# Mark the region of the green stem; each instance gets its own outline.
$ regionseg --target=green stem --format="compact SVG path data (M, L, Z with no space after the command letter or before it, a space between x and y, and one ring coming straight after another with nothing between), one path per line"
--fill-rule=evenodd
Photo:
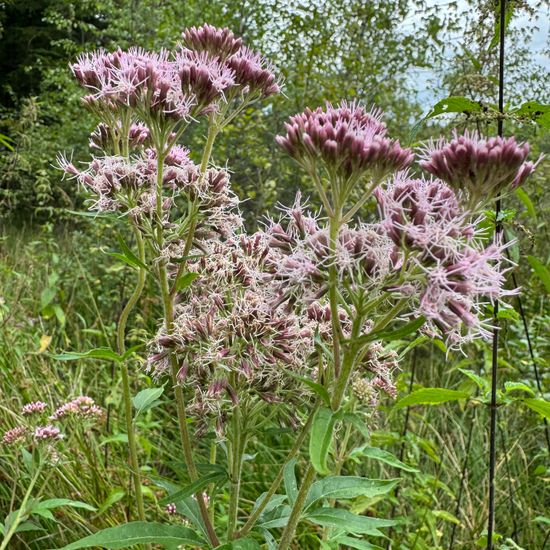
M283 533L278 549L281 550L286 550L289 548L301 516L302 509L316 474L312 465L310 464L307 470L298 493L287 524Z
M240 411L240 407L237 405L234 410L232 422L231 482L230 501L229 505L227 538L230 542L234 537L238 516L238 507L240 491L242 467L242 461L246 444L245 430L242 429L241 422L242 417Z
M341 335L341 329L339 316L338 299L338 290L337 286L338 280L338 268L336 264L336 251L338 235L342 210L339 208L335 208L335 215L330 218L329 233L329 243L331 259L329 269L329 298L331 315L331 319L333 342L333 352L334 372L337 377L339 375L341 363L340 343Z
M28 500L42 470L42 462L38 467L28 486L22 502L10 527L4 537L0 546L0 550L6 550L11 539L16 532L19 525L23 519Z
M238 537L244 537L253 527L272 497L276 492L283 480L285 468L289 461L295 457L299 451L310 429L315 414L321 403L318 400L307 420L290 451L287 456L276 477L272 483L261 503L250 516L245 524L238 534Z
M126 361L121 361L121 370L126 424L128 440L129 457L139 519L145 521L145 512L142 492L134 423L133 418L132 400L128 367ZM121 314L117 328L117 348L119 355L123 355L126 350L125 343L126 325L130 313L137 303L142 293L145 283L146 272L144 268L140 268L138 274L138 280L135 288L124 308ZM145 252L143 240L140 232L137 227L133 226L135 236L138 249L138 256L142 263L145 263Z
M183 389L178 380L179 367L176 356L171 352L170 356L171 376L174 389L181 443L185 461L191 482L197 481L199 475L193 458L192 447L188 427ZM167 335L173 334L174 312L173 296L170 291L165 261L160 261L158 270L160 287L163 301L165 328ZM203 494L199 492L195 495L201 515L211 543L214 547L219 545L219 540L216 534L210 518ZM157 153L157 214L159 210L161 215L162 190L164 159L158 148ZM158 216L157 244L160 251L163 245L162 215Z

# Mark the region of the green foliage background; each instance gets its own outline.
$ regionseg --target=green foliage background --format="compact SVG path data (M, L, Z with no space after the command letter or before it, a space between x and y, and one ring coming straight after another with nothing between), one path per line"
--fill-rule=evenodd
M9 425L9 410L35 399L56 402L70 394L88 393L112 408L111 443L79 441L76 452L82 463L67 465L51 496L78 498L95 506L102 512L92 516L72 509L55 522L41 520L47 534L30 534L20 539L21 548L50 548L123 521L126 513L125 450L115 438L123 432L119 388L112 384L111 367L58 364L39 350L42 337L51 337L50 351L82 350L111 345L115 321L130 289L127 270L105 256L99 246L114 247L114 226L73 216L69 211L84 210L83 195L72 181L62 181L54 164L58 150L72 153L76 161L88 158L88 136L95 123L80 104L80 92L67 66L81 52L101 47L174 47L183 27L205 23L229 27L272 60L286 81L284 94L241 116L225 133L214 153L214 161L229 167L251 227L280 202L291 203L298 186L308 189L309 183L275 145L273 136L282 130L286 118L306 107L347 98L383 107L390 131L408 145L457 127L495 133L497 50L495 42L494 1L436 3L405 0L27 0L0 2L0 131L9 141L0 140L0 211L2 215L0 250L0 422ZM421 472L401 472L391 465L369 460L358 451L346 473L384 478L403 476L400 493L387 503L359 499L353 506L357 513L407 516L410 522L392 532L397 549L446 549L456 524L455 548L471 549L482 536L486 518L486 471L488 410L480 404L419 407L390 414L393 404L389 400L371 426L371 443L388 449ZM533 412L511 408L500 412L497 508L497 525L503 548L542 549L550 538L550 461L544 439L544 425ZM518 284L523 287L522 302L546 399L550 392L549 280L550 240L549 162L542 162L522 196L508 199L507 238L518 240L510 249ZM546 13L543 1L512 1L508 30L506 97L509 111L530 100L549 104L548 70L538 65L529 47L529 37ZM471 348L465 357L447 355L434 343L424 342L404 362L399 381L401 396L421 387L466 389L475 383L457 369L471 369L487 380L491 352L483 343ZM512 300L502 321L501 380L523 382L538 394L517 301ZM143 461L164 474L164 463L178 461L177 450L167 432L175 412L168 406L144 413L139 422ZM250 461L244 486L252 499L267 487L274 468L291 444L288 427L273 426L266 433L265 444ZM431 97L464 96L482 106L478 110L433 118L415 127L432 105L418 91L427 73ZM550 132L530 116L507 116L504 131L530 141L535 155L550 151ZM0 458L0 519L25 487L25 477L8 458ZM130 340L137 343L153 331L158 298L151 287L140 307ZM157 504L158 493L152 487L147 494L151 515L169 521ZM303 528L299 548L319 548L317 534ZM467 470L461 509L454 510L464 463ZM105 467L89 458L109 447L110 459ZM152 383L146 376L136 374L135 391ZM205 139L200 128L189 145Z

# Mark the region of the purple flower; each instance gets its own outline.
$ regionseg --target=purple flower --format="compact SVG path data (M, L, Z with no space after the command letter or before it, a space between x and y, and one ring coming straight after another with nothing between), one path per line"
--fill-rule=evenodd
M463 136L454 132L452 140L448 142L443 139L427 144L423 150L424 156L420 164L427 171L448 183L457 193L468 209L473 211L486 202L501 195L510 189L518 188L535 169L536 163L524 162L529 152L529 145L525 143L518 144L514 137L506 138L498 137L484 138L475 133L465 132Z
M183 94L194 98L196 105L193 110L199 113L206 113L216 108L214 104L225 98L223 93L235 83L233 71L226 66L216 57L212 57L206 52L198 52L184 49L177 53L175 62Z
M37 413L41 413L47 408L47 404L38 400L37 402L32 402L27 404L23 406L21 413L23 415L31 415Z
M38 440L60 440L64 437L59 428L49 425L45 426L39 426L34 430L33 437Z
M211 56L220 58L222 61L238 52L242 45L242 40L236 37L230 29L226 28L218 28L208 24L198 27L192 27L183 31L182 35L182 39L184 46L191 50L199 52L208 52Z
M242 47L239 51L227 59L226 64L234 73L235 82L240 88L244 95L260 93L261 97L265 97L276 94L280 92L280 87L270 64L266 62L260 53L253 51L246 47Z
M346 180L353 177L357 178L368 172L373 179L378 180L394 171L404 169L412 163L413 155L409 149L402 149L398 142L386 137L386 127L381 121L381 112L377 110L367 112L360 104L343 102L335 108L328 102L324 108L318 108L314 111L308 108L303 113L293 116L285 125L287 132L286 136L277 136L276 140L286 151L309 171L315 170L318 161L324 165L329 175Z
M72 416L84 418L99 418L103 416L103 411L100 407L96 405L94 400L87 396L80 396L66 403L60 407L50 416L50 420L56 421L67 416Z
M19 442L23 441L27 433L27 427L20 426L9 430L5 432L2 439L2 443L5 445L12 445Z

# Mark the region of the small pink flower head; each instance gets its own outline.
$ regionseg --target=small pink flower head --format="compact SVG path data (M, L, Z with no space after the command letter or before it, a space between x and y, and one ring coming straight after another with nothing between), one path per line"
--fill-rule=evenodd
M258 93L263 97L267 97L279 93L280 89L277 79L269 63L267 63L260 53L255 52L246 47L242 47L236 54L231 56L226 62L227 66L234 71L236 85L240 87L243 94L248 95L252 95Z
M206 52L215 57L219 57L222 61L239 51L242 45L242 40L236 37L230 29L226 28L218 28L208 24L198 27L192 27L184 30L182 34L182 42L186 48L199 52Z
M210 57L207 52L198 52L184 49L177 53L175 63L177 68L181 86L182 94L195 98L194 112L201 113L206 113L216 108L215 104L224 98L224 91L235 84L234 73L217 58Z
M148 144L150 137L149 131L145 125L141 123L135 123L130 126L127 138L121 135L121 128L119 123L114 130L104 123L99 123L95 130L91 133L89 142L90 148L102 151L108 151L113 145L113 138L118 143L124 139L128 139L128 144L133 150Z
M276 141L308 171L314 170L318 162L324 164L330 175L346 180L359 177L368 172L375 180L381 179L391 172L404 169L410 165L413 159L413 153L408 149L402 149L399 143L386 137L386 127L381 121L381 112L377 110L368 112L356 102L350 104L343 102L335 108L328 102L325 108L318 108L314 111L308 108L303 113L293 116L285 125L287 132L286 136L277 136Z
M465 132L462 136L455 132L452 140L448 142L443 139L427 144L423 150L424 156L420 164L427 171L448 183L456 191L468 210L473 211L489 201L523 184L529 175L534 171L536 164L524 162L529 152L529 145L525 143L518 144L514 137L506 138L498 137L484 138L476 133Z
M165 508L166 512L170 515L174 515L177 513L177 509L175 503L168 503Z
M24 405L22 409L21 414L26 416L41 413L47 408L47 404L38 400L37 402L32 402Z
M34 430L33 437L37 440L42 440L40 441L49 440L60 440L64 437L59 428L49 425L45 426L39 426Z
M405 172L396 175L391 183L386 187L379 187L373 192L379 205L384 230L396 245L416 249L429 249L434 253L434 245L440 245L443 237L457 238L462 235L466 227L462 216L456 196L452 189L440 180L412 179Z
M50 416L50 420L55 421L67 416L72 416L84 418L91 418L95 419L103 417L103 411L100 407L96 405L94 400L87 396L80 396L66 403L60 407Z
M27 433L27 427L20 426L9 430L5 432L2 439L2 443L5 445L11 445L22 442L24 440Z

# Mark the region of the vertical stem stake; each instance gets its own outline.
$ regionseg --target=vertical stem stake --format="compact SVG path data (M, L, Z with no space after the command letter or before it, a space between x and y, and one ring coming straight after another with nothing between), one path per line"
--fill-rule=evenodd
M489 462L489 508L487 532L487 550L493 550L493 538L495 514L495 489L494 482L495 478L496 454L497 397L497 381L499 336L498 301L495 301L494 308L492 354L492 374L490 416L490 439ZM499 92L498 103L500 115L498 121L498 135L502 137L503 131L504 93L504 65L505 43L506 9L506 0L500 0L500 37L499 60ZM495 240L499 239L503 229L500 219L501 201L497 198L495 206Z

